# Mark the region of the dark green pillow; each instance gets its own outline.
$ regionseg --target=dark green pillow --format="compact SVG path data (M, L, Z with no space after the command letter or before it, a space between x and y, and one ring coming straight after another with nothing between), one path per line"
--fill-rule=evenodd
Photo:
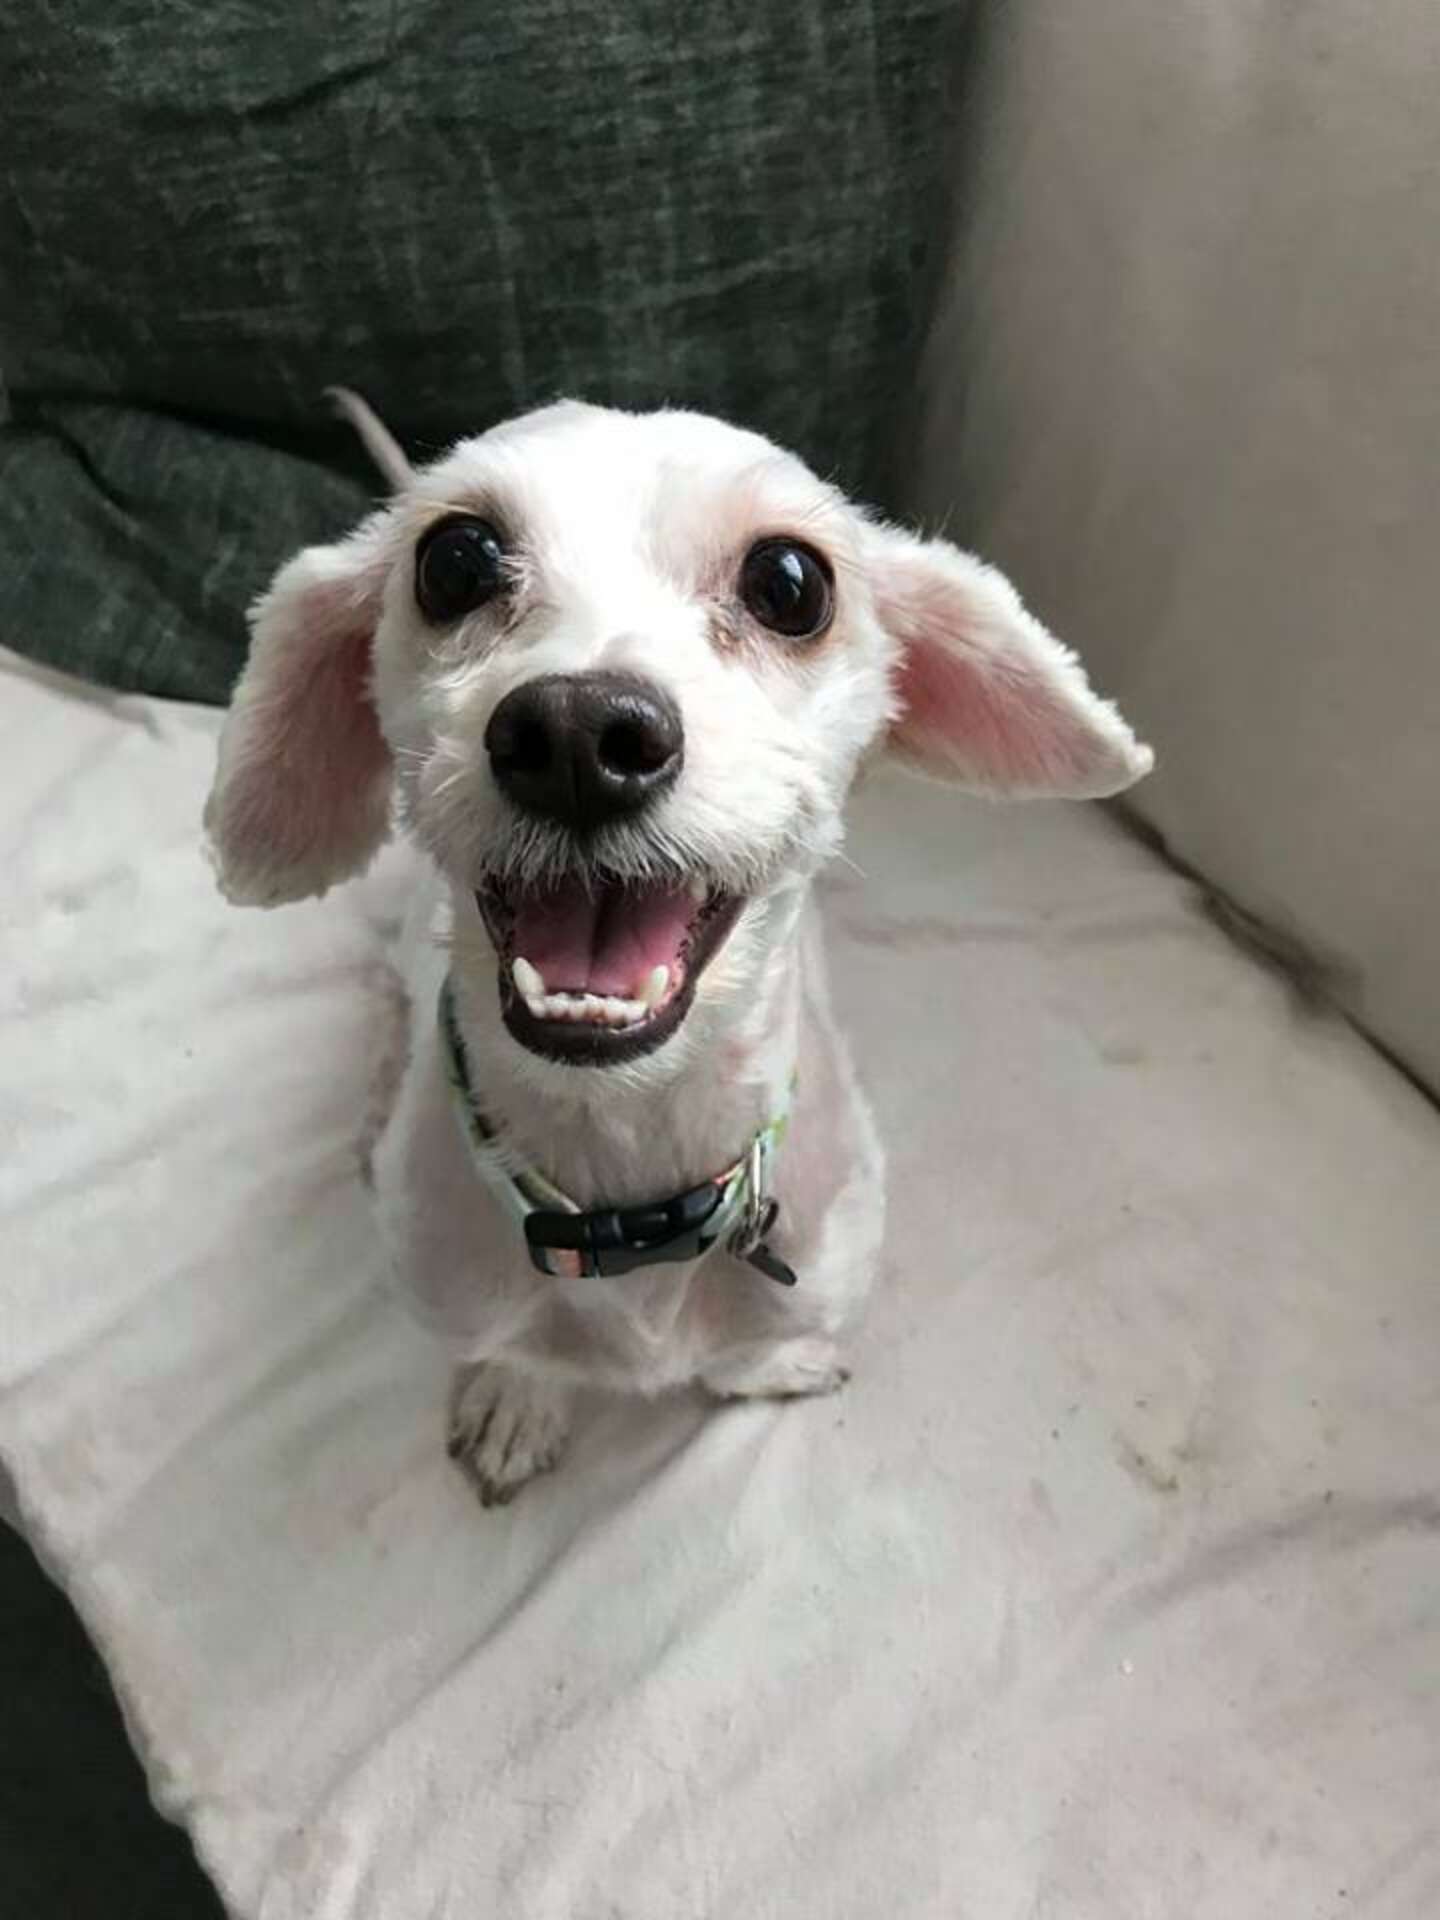
M343 529L377 485L319 398L327 382L358 386L417 454L563 392L621 405L692 404L746 421L798 450L853 489L883 499L892 427L908 390L939 244L944 98L956 0L795 0L795 5L519 0L505 7L366 0L287 10L247 0L184 8L148 0L73 0L66 8L9 9L0 68L0 350L12 415L0 438L0 640L110 683L204 699L223 699L243 654L242 607L291 547Z

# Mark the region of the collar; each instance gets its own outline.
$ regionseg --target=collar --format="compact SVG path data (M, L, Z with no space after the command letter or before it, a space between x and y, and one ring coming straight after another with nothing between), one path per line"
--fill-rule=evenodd
M789 1103L754 1135L741 1159L706 1180L671 1197L638 1206L584 1210L536 1167L513 1164L476 1102L451 981L447 976L440 993L438 1013L443 1059L458 1121L477 1173L521 1224L533 1266L546 1274L568 1278L621 1275L651 1264L694 1261L723 1238L732 1252L781 1285L793 1286L798 1276L764 1244L780 1209L771 1191L776 1157L787 1127Z

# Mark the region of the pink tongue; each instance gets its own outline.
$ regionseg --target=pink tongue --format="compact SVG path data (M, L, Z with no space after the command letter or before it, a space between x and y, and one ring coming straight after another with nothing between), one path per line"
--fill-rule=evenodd
M628 998L639 995L654 967L665 965L675 974L680 950L697 906L684 889L607 884L590 893L578 882L567 882L552 890L521 897L514 919L514 955L528 960L542 974L547 992L582 991Z

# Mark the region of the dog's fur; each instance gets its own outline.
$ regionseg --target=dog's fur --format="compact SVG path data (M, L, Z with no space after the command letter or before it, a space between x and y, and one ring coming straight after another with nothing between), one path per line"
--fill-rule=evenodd
M229 712L206 820L223 888L233 901L269 906L315 894L364 869L396 818L420 851L419 886L405 944L415 1006L407 1074L375 1163L380 1215L395 1263L424 1316L459 1343L451 1442L487 1500L503 1499L560 1456L572 1388L583 1381L648 1393L698 1380L720 1396L824 1393L845 1378L839 1343L875 1273L881 1229L881 1150L829 1009L809 883L841 843L843 803L862 759L875 749L984 794L1093 796L1118 792L1149 769L1150 755L997 573L948 545L877 523L760 436L687 412L634 415L565 402L502 425L411 475L392 444L370 437L397 485L395 498L340 544L307 550L284 566L254 611L252 651ZM523 885L589 859L632 880L701 876L744 896L745 906L672 1038L624 1064L569 1065L526 1050L502 1023L495 956L474 892L492 874ZM782 1104L798 1064L798 1093L779 1167L777 1249L801 1274L786 1292L718 1246L697 1264L652 1266L622 1279L553 1280L533 1271L515 1225L471 1166L449 1100L436 1034L435 992L448 965L482 1105L506 1144L586 1205L644 1203L692 1185L730 1163ZM598 669L639 672L668 691L684 716L684 772L657 804L580 848L558 827L524 816L496 785L482 740L502 696L533 677ZM437 632L416 610L413 554L424 529L453 511L479 512L506 528L512 581L503 600ZM794 645L747 616L735 587L744 553L761 536L795 536L827 556L835 577L835 621L819 640Z

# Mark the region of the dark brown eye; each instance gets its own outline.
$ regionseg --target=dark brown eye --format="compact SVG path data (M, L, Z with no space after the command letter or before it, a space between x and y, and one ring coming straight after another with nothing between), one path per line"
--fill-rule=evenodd
M791 638L812 638L828 627L833 613L833 575L829 564L817 551L792 540L773 538L758 542L748 551L741 569L740 594L746 608L764 627Z
M495 527L481 518L455 515L433 524L421 538L416 548L415 595L420 611L433 625L454 622L494 598L505 584L503 543Z

